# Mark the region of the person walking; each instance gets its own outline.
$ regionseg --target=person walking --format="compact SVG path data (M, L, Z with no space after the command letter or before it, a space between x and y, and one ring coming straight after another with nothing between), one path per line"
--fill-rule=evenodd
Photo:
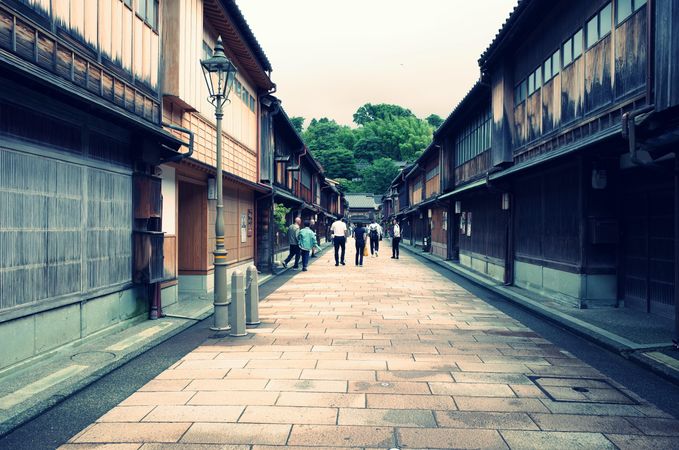
M331 232L333 239L334 250L335 260L335 266L339 266L340 264L345 265L346 238L347 232L347 228L346 224L342 221L342 217L339 217L331 226ZM340 256L340 249L341 251L341 259Z
M316 235L310 227L310 221L306 220L303 224L303 228L299 231L298 240L300 250L301 254L302 264L302 271L307 271L311 251L313 251L317 245Z
M376 223L375 219L372 219L371 223L368 227L368 229L370 240L370 252L371 256L378 257L379 243L382 237L382 229L380 225Z
M289 227L287 232L287 236L290 248L289 254L282 264L285 268L294 256L295 260L293 270L299 270L300 249L298 243L298 236L300 229L301 222L302 222L300 217L296 217L293 223Z
M313 231L315 236L317 236L316 226L316 222L314 219L310 219L310 224L309 226L312 231ZM313 258L317 257L316 256L316 246L314 246L311 251L310 257ZM318 242L318 240L315 241Z
M399 248L401 237L401 230L399 224L395 218L392 222L393 226L392 231L392 259L399 259Z
M363 266L364 251L366 244L366 238L368 234L368 229L359 223L356 227L354 231L354 236L356 249L356 253L355 262L356 266Z

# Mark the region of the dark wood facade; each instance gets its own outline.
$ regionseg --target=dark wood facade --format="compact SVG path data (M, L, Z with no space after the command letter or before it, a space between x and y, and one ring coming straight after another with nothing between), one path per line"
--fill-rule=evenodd
M408 168L392 183L393 217L403 217L412 229L405 232L406 241L430 233L433 242L445 241L446 256L498 280L542 293L579 307L624 306L669 316L678 315L676 230L672 228L676 210L677 175L671 171L676 158L679 98L674 65L679 8L672 1L554 1L523 1L479 60L482 77L434 134L434 140L417 162L424 170ZM433 173L429 164L439 147L439 189L435 196L431 185L421 182L422 173ZM435 225L446 211L448 216L447 234Z

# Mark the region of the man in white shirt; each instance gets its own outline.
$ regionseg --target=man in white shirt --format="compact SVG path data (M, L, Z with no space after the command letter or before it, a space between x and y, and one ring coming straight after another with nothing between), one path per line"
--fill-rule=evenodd
M399 225L396 219L391 222L393 223L392 236L392 259L399 259L399 246L401 238L401 230Z
M342 217L341 217L331 224L331 232L333 239L334 250L336 266L339 266L340 264L345 265L346 236L347 232L347 228L346 224L342 221ZM341 248L341 259L339 251Z

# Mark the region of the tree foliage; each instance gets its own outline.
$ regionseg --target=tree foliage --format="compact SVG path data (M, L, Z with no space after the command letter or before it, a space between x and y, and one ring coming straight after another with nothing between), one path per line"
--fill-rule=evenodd
M289 118L292 124L295 129L300 135L303 133L305 118L300 116L294 116Z
M364 192L383 193L387 191L392 181L399 174L399 169L391 158L381 158L376 160L368 167L362 171L361 175L362 179L361 183L361 187Z
M400 117L415 117L413 113L409 110L397 105L385 104L375 104L367 103L359 108L353 116L353 121L358 125L364 125L379 120L388 120Z
M338 124L333 120L325 118L319 119L312 119L304 133L304 138L307 146L315 151L318 151L343 148L352 151L354 146L355 138L352 129L347 126L343 126Z
M430 114L429 116L425 118L426 121L435 129L436 129L440 127L444 121L445 120L438 115L436 114Z
M317 151L313 153L314 156L324 168L326 176L333 179L340 178L348 179L350 180L358 176L358 172L356 168L356 163L353 152L344 148L334 148L332 149Z
M279 232L285 232L287 229L286 216L290 213L291 209L286 207L282 204L276 203L274 206L274 221L276 225Z
M399 161L411 161L418 157L431 141L432 135L432 128L428 123L416 117L397 117L389 119L381 119L370 122L356 130L358 137L354 150L356 158L371 161L384 157Z
M346 192L371 192L379 194L385 192L399 171L394 161L404 161L411 162L418 158L431 141L433 129L444 121L434 113L424 120L415 116L410 110L397 105L366 103L357 110L352 119L358 126L355 130L327 118L312 119L303 133L303 137L309 149L325 170L325 175L338 181L342 190ZM304 122L303 118L293 117L292 122L301 128ZM367 161L369 165L359 171L357 167L357 161Z

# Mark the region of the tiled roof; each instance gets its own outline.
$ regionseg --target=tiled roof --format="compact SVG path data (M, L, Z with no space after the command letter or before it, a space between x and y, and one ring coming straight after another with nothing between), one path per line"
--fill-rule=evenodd
M358 209L367 208L374 208L378 206L373 195L374 194L362 193L357 194L346 194L345 198L348 202L350 208Z
M521 14L535 0L518 0L517 3L502 26L496 34L493 40L480 57L478 61L480 66L484 67L489 58L507 35L512 28L514 24Z

